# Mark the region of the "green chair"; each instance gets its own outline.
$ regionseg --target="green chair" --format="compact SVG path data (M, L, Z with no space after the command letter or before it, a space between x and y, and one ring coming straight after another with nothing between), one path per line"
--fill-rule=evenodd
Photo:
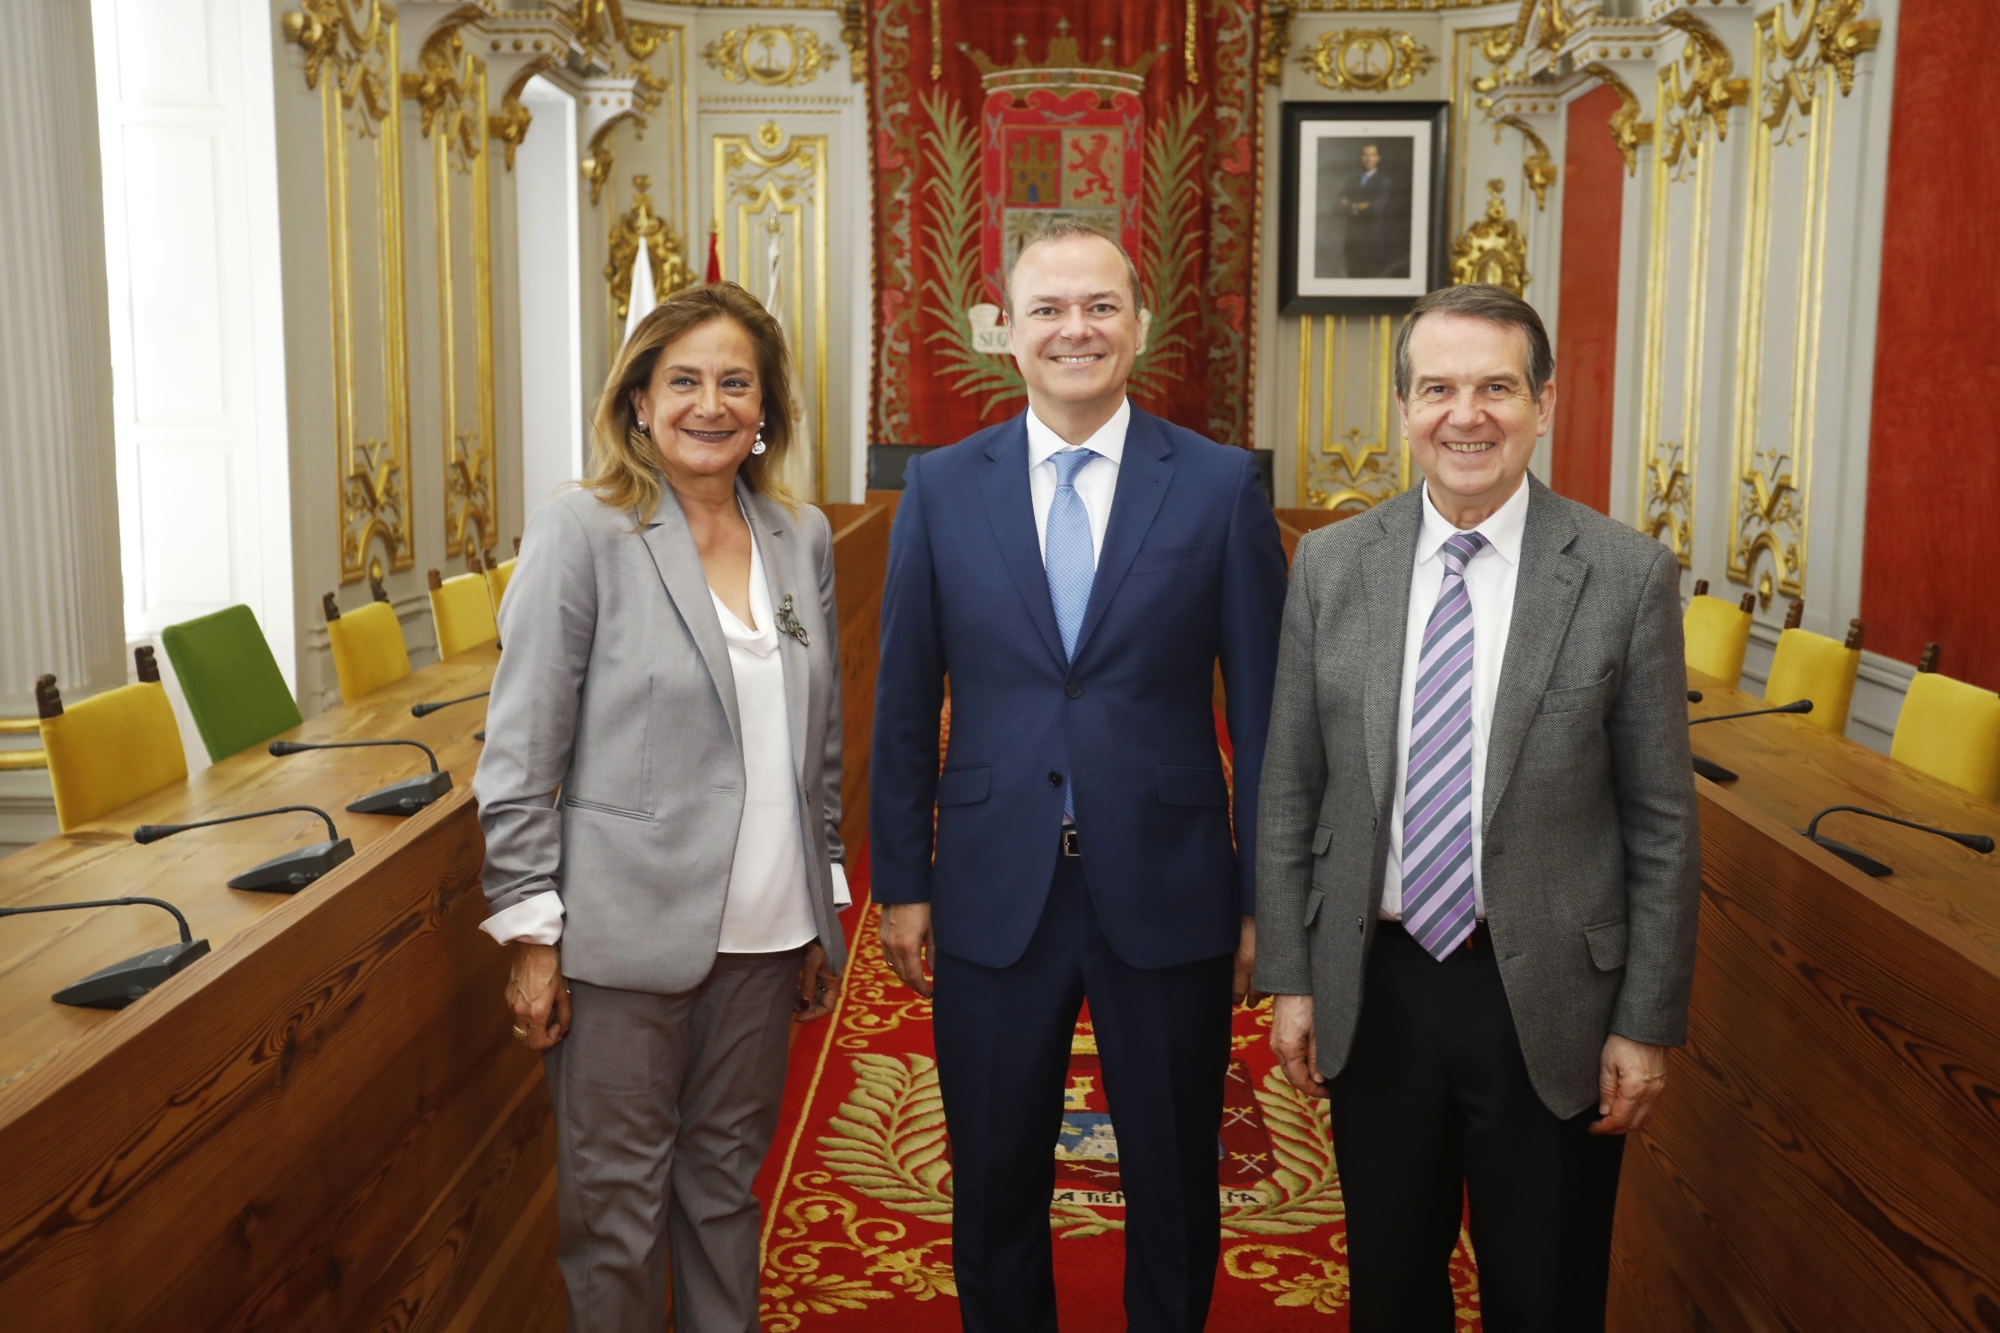
M302 723L302 717L250 607L238 605L164 629L160 636L211 761L219 761Z

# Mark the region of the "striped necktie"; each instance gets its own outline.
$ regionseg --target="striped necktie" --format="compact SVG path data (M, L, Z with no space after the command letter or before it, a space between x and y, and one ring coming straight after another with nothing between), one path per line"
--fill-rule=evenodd
M1471 798L1473 732L1471 710L1471 688L1474 647L1471 606L1464 580L1466 564L1487 542L1479 533L1456 533L1439 548L1444 570L1438 597L1424 632L1413 699L1405 784L1402 860L1402 919L1405 930L1433 957L1442 960L1465 941L1476 925L1471 842L1473 812Z
M1086 448L1071 448L1052 454L1059 480L1046 520L1045 567L1050 593L1066 659L1072 661L1094 579L1095 555L1087 509L1073 486L1078 471L1099 455ZM1065 819L1074 820L1073 784L1065 773L1063 797Z

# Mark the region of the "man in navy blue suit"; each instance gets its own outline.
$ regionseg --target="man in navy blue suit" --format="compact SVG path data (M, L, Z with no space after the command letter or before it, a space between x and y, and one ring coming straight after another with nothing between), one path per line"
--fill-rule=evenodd
M955 1274L967 1333L1052 1333L1057 1328L1049 1214L1072 1028L1087 998L1118 1147L1126 1224L1125 1306L1131 1331L1199 1330L1206 1319L1219 1249L1218 1149L1233 1000L1247 996L1254 959L1254 828L1286 575L1276 524L1247 451L1221 446L1131 406L1125 388L1143 340L1137 273L1119 245L1079 224L1057 224L1021 250L1007 283L1009 344L1028 387L1028 412L912 462L893 530L885 589L872 770L871 855L885 954L902 981L933 1000L938 1069L953 1158ZM1211 689L1220 661L1235 763L1234 825L1215 733ZM937 749L947 676L951 702L949 749L940 773Z

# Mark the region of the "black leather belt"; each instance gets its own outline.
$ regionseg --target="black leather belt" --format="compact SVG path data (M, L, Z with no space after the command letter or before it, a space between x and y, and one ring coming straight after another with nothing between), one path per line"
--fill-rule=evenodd
M1080 857L1080 849L1077 829L1071 825L1062 827L1060 842L1060 851L1062 856L1073 858Z

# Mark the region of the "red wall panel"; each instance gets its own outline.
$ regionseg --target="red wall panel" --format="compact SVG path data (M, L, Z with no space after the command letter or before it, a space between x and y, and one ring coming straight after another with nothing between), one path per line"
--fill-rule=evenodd
M1608 129L1608 119L1620 107L1618 96L1608 87L1600 87L1570 105L1567 115L1567 145L1563 169L1562 266L1559 296L1558 399L1554 422L1550 485L1556 492L1609 513L1621 218L1626 164Z
M2000 444L1973 418L2000 405L2000 339L1992 327L2000 311L2000 268L1993 263L1991 227L2000 205L2000 87L1988 68L1990 52L2000 40L2000 8L1990 0L1903 0L1899 15L1873 398L1862 594L1867 648L1912 663L1928 639L1942 643L1944 672L1989 688L2000 688L2000 565L1991 548L2000 528Z

